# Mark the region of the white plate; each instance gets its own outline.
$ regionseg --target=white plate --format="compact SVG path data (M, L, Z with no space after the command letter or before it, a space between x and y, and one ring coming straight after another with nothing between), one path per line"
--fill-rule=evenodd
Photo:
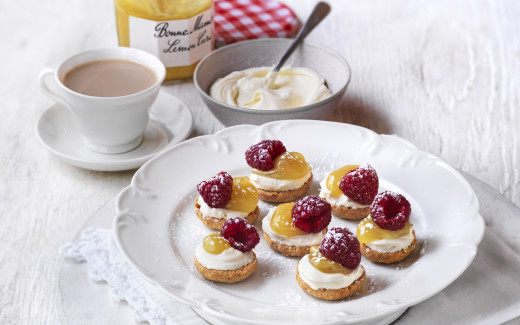
M117 202L117 214L114 225L116 241L123 253L140 274L175 298L220 319L253 324L332 324L365 322L393 314L424 300L446 287L466 269L475 255L484 230L483 220L479 214L479 203L473 189L457 171L437 157L418 150L415 146L395 136L382 136L363 128L340 123L296 120L274 122L260 126L242 125L225 129L214 135L198 137L177 145L148 162L134 176L131 184L120 193ZM301 152L312 166L315 179L308 194L318 194L318 182L330 171L345 164L369 162L377 170L382 187L404 194L412 204L412 219L418 240L418 247L404 262L388 266L376 265L362 258L367 274L367 281L360 294L340 302L327 302L309 296L300 289L295 280L296 258L287 258L272 251L262 239L255 249L259 264L255 273L243 282L234 284L219 284L204 280L193 266L194 247L211 231L204 227L196 216L192 206L196 196L196 184L225 169L234 176L249 175L250 168L245 163L244 152L251 145L263 139L280 139L289 150ZM355 222L333 218L333 224L355 228ZM270 205L260 202L261 216L265 214ZM261 217L255 224L261 232Z
M186 139L190 135L193 124L193 117L188 107L177 98L161 90L150 110L151 118L145 131L142 143L136 148L128 152L117 154L103 154L92 151L85 147L82 136L79 131L74 117L71 112L61 105L56 103L47 108L41 115L36 124L36 133L41 143L52 153L62 160L75 166L91 170L106 171L118 171L138 168L165 148Z

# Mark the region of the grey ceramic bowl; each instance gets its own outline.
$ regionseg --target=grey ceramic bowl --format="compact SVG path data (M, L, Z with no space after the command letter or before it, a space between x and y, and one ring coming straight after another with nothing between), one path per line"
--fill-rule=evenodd
M342 97L350 81L351 73L348 63L340 54L321 46L303 42L287 62L294 67L308 67L320 73L324 78L333 96L316 103L291 109L277 110L259 110L239 108L216 100L209 95L209 90L214 81L234 71L242 70L253 67L272 66L278 61L289 46L292 40L288 39L273 39L265 38L256 40L242 42L220 48L204 57L198 65L194 74L194 81L196 88L206 105L217 119L226 126L241 124L250 124L259 125L270 121L292 119L327 119Z

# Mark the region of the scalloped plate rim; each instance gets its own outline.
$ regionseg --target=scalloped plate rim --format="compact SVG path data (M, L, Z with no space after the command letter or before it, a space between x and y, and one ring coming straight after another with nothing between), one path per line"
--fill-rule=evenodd
M471 186L457 170L440 158L420 150L412 143L395 135L380 135L373 131L362 127L338 122L331 122L308 120L287 120L267 123L259 126L249 125L239 125L226 128L219 131L212 135L205 135L190 139L174 146L163 152L144 164L135 174L129 186L125 187L117 197L116 206L119 215L121 198L136 185L140 172L147 169L157 161L168 155L172 152L183 146L189 146L198 141L203 141L215 138L221 138L243 129L245 131L254 129L256 131L276 125L288 123L293 124L300 124L333 125L339 127L351 128L370 135L381 138L388 137L392 139L397 139L401 145L404 145L420 153L427 154L430 159L435 159L436 163L440 163L442 167L458 180L467 189L471 191L476 203L474 205L474 212L471 218L475 223L475 236L472 237L473 242L469 244L474 246L474 252L467 260L466 265L460 268L460 272L447 281L435 291L430 292L421 296L417 296L413 299L404 303L393 305L394 308L382 310L367 317L352 318L353 321L360 321L371 320L386 316L400 308L407 308L428 298L441 291L462 274L472 262L484 233L484 223L482 218L479 213L479 205L478 198ZM114 227L116 244L127 260L141 276L174 298L193 307L199 308L215 316L234 321L244 321L253 324L265 323L265 320L257 322L246 319L239 318L230 314L222 314L208 306L207 304L201 301L191 301L185 297L181 297L171 292L164 286L148 276L130 257L125 250L122 243L117 230L118 216L114 220ZM333 324L339 322L336 320L326 321L321 324ZM276 321L271 324L278 324Z

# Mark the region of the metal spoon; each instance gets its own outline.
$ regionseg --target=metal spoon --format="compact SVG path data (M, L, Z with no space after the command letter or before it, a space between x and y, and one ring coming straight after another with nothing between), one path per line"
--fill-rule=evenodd
M278 73L287 60L298 46L309 33L330 13L331 7L327 3L323 2L319 2L314 8L311 14L287 50L277 64L269 74L270 78L269 84L269 88L274 89L274 85L276 77Z

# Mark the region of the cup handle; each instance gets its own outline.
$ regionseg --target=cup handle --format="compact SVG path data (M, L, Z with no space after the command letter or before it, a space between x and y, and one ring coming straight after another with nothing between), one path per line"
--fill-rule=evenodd
M39 80L40 87L45 94L46 95L60 104L65 107L70 111L72 112L72 110L70 106L62 96L58 95L56 91L51 90L49 86L48 81L49 77L50 77L54 76L55 72L55 70L51 68L44 68L40 73L38 78Z

